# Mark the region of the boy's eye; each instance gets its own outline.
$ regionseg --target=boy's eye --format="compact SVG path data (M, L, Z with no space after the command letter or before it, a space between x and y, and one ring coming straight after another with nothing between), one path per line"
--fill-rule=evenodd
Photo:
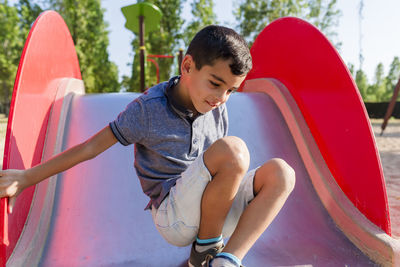
M234 93L238 90L235 89L230 89L226 91L229 93L229 94Z
M210 84L215 87L219 87L219 84L216 83L210 80L209 79Z

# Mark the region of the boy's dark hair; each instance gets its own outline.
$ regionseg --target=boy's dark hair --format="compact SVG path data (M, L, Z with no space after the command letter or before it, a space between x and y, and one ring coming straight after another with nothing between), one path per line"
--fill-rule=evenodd
M187 54L191 55L195 63L196 68L200 70L204 65L208 65L212 66L217 59L232 60L230 67L232 74L239 75L247 74L252 67L252 62L250 52L247 44L243 37L230 28L214 25L210 25L199 31L192 40L186 53Z

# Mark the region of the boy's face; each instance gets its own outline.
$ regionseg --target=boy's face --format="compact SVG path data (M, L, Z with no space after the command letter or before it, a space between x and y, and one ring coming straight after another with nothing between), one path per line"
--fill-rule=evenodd
M239 76L232 74L231 70L229 66L230 60L217 59L213 66L205 65L199 70L195 67L195 63L190 55L186 55L183 64L182 75L186 75L186 81L187 93L190 100L189 104L192 106L188 108L194 109L203 114L216 108L227 101L232 92L236 91L245 78L245 75Z

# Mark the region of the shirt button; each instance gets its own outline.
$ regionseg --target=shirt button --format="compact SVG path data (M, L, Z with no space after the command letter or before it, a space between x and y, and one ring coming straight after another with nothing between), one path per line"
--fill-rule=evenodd
M194 139L193 142L193 144L196 144L197 143L197 139Z

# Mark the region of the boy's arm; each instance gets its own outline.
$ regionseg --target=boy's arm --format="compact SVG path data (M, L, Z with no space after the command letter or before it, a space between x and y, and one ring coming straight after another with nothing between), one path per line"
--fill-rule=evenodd
M71 148L55 156L43 163L26 170L6 170L0 171L0 197L10 197L9 212L11 212L16 196L26 188L32 185L36 184L49 177L66 170L78 164L79 163L95 157L116 143L117 141L109 126L107 126L96 134L86 141Z

